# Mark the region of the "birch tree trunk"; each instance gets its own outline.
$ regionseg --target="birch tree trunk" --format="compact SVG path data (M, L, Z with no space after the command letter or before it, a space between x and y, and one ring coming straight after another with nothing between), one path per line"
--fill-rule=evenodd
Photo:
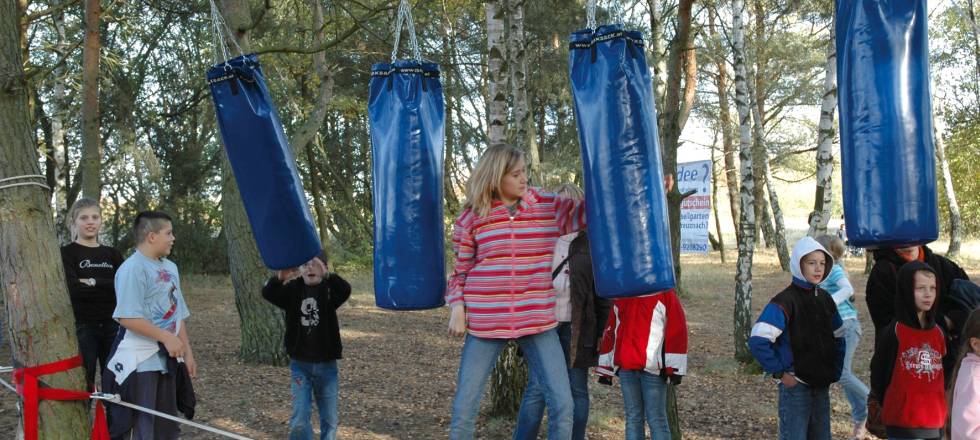
M736 240L739 235L739 195L737 171L735 163L736 151L731 129L732 124L729 105L727 64L723 56L715 61L716 68L718 73L716 82L719 106L719 118L722 136L724 157L724 172L726 180L731 216L736 233ZM715 8L709 8L709 28L713 42L718 40L718 35L715 24L716 18ZM722 51L719 46L716 51L719 55Z
M99 121L99 91L101 43L100 38L101 8L100 0L84 0L85 37L84 38L81 118L82 122L82 153L80 174L82 181L82 195L100 201L101 145Z
M818 146L816 158L816 175L817 179L813 213L809 226L808 235L812 237L826 234L829 221L831 217L832 192L832 179L834 166L833 149L833 142L836 135L836 124L834 124L834 115L837 104L835 24L832 19L825 72L824 88L818 130Z
M766 145L762 114L759 106L752 106L754 122L753 126L756 149L753 153L761 152L761 157L753 157L762 167L764 182L758 186L766 185L769 198L769 206L763 200L763 229L772 240L776 249L781 268L785 272L790 272L790 258L785 237L785 231L782 213L778 201L778 197L771 183L772 179ZM771 207L775 228L771 229L768 217L767 207ZM762 192L757 190L756 194Z
M523 39L523 35L516 35L519 26L523 32L523 24L514 25L516 18L511 8L518 5L514 0L497 0L486 4L488 47L489 109L489 146L507 142L507 125L508 103L513 98L515 117L515 132L520 133L526 130L526 121L522 120L530 115L527 107L526 84L517 84L518 81L526 83L526 70L516 73L520 69L515 63L516 58L525 56L515 53L523 43L514 40ZM528 371L526 361L518 354L517 345L511 342L503 349L491 374L489 399L490 403L490 414L497 416L512 416L517 414L526 384ZM507 40L505 21L509 17L511 21L511 37ZM532 174L535 158L530 151L527 157L532 166ZM517 137L518 145L523 145L525 139ZM510 78L512 87L508 89L508 80ZM522 21L523 11L519 12Z
M527 154L531 181L537 185L542 184L541 161L535 131L533 115L529 102L528 76L526 42L526 36L524 30L524 15L523 4L526 0L508 0L509 24L508 48L510 75L514 105L513 109L514 117L514 137L512 143L521 147Z
M752 357L747 344L752 324L752 264L755 242L754 179L750 106L751 101L747 84L743 17L745 5L743 0L732 0L733 26L733 47L735 71L736 104L739 118L739 152L741 181L740 188L740 206L738 252L736 271L736 280L734 314L734 330L735 358L742 362L751 362Z
M488 61L488 97L487 101L488 113L488 146L507 143L507 129L508 89L507 85L509 70L507 59L505 39L505 19L506 7L505 0L497 0L484 3L487 21Z
M248 363L272 365L285 365L288 359L282 345L284 330L282 312L261 298L261 290L269 273L261 259L228 158L226 154L222 157L222 197L223 231L227 241L229 268L235 295L235 304L239 315L241 335L239 353L240 360ZM249 50L250 31L254 25L247 0L221 0L219 6L229 28L235 31L234 38L245 51Z
M79 354L73 317L54 229L48 193L39 186L22 185L0 189L0 289L3 293L11 354L16 363L23 366L35 366L73 357ZM22 34L20 24L24 12L15 1L0 2L0 139L0 179L41 174L29 114L27 81L23 71ZM87 439L90 428L86 402L65 402L42 400L39 406L39 439ZM43 382L52 387L81 391L85 389L84 369L75 369L43 377ZM41 182L37 179L9 180L3 184Z
M937 161L940 165L947 205L949 211L950 229L950 241L946 255L949 257L954 257L958 255L960 250L962 238L961 225L961 216L955 193L950 169L945 150L945 142L943 136L946 126L944 108L942 101L938 99L934 99L935 107L933 115L933 122Z

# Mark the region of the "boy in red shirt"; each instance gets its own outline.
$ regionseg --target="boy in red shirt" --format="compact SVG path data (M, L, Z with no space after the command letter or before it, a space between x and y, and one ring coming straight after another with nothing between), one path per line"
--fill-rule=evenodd
M910 261L898 271L894 321L882 330L878 337L871 365L871 387L874 395L882 402L881 419L890 438L940 439L947 415L942 358L946 353L944 333L936 324L936 306L940 301L941 293L938 289L936 272L928 265L918 261Z

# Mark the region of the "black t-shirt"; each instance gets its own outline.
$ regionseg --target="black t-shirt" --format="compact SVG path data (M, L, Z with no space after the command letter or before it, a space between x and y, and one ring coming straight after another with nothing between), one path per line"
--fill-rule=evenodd
M93 322L111 320L116 304L114 281L116 271L124 260L120 252L110 246L89 247L73 242L62 247L61 252L70 297L76 321L81 322ZM94 286L82 283L80 279L91 279L95 282Z
M308 286L304 284L302 288L302 293L298 311L299 323L296 349L292 357L305 362L321 362L326 360L327 356L326 344L322 337L323 333L321 329L325 316L322 315L324 304L320 304L319 286Z

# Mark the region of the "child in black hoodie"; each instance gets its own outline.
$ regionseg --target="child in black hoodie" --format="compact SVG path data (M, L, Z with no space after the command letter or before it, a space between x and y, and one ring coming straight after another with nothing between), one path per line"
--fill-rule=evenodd
M311 396L315 398L319 413L321 439L336 439L338 420L337 400L338 394L338 369L337 360L342 358L342 347L336 310L349 298L351 291L350 284L336 274L327 272L327 257L322 253L299 268L277 271L277 275L269 279L262 292L264 298L285 311L285 347L290 357L292 405L293 409L290 421L290 438L313 438L310 420L312 405Z
M946 353L944 332L936 325L936 313L941 296L936 273L929 265L919 261L911 261L900 268L897 278L897 293L895 297L895 316L891 324L881 329L876 342L875 350L871 363L871 390L881 404L881 422L885 425L889 438L940 439L946 419L947 408L945 396L942 358Z

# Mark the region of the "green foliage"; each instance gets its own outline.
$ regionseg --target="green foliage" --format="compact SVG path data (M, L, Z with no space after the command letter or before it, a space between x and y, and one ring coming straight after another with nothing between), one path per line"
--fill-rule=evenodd
M980 124L979 120L969 120L955 125L946 140L946 152L953 179L953 186L961 214L963 233L969 236L975 236L980 235L980 177ZM943 229L948 228L948 207L945 202L944 187L940 184L940 205Z

